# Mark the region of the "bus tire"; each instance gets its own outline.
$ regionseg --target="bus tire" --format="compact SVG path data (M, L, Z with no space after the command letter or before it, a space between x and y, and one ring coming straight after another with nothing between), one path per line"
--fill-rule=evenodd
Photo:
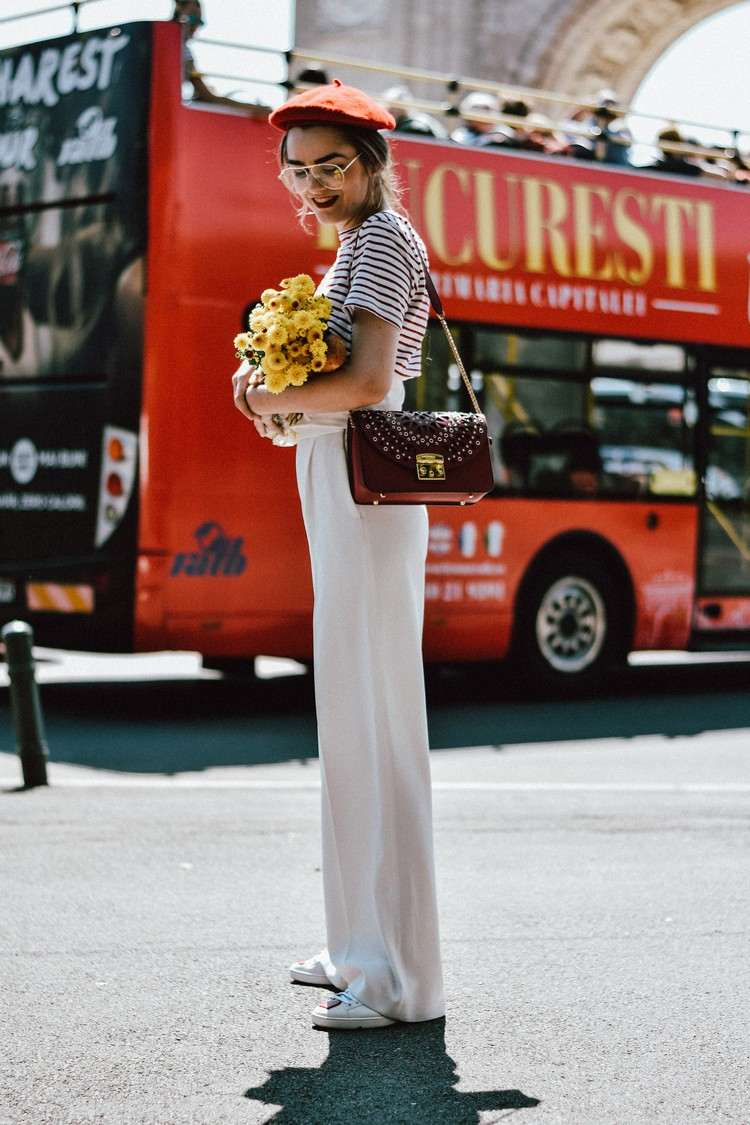
M626 656L625 593L607 563L594 555L588 557L579 550L567 549L543 559L528 575L521 595L512 655L524 668L532 685L555 691L587 691L599 686L612 668Z

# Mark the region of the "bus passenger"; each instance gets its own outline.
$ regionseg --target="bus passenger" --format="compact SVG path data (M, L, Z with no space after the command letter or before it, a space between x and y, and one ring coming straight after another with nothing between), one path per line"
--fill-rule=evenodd
M617 99L613 90L603 89L595 95L593 109L583 108L574 112L570 117L570 122L586 127L590 132L590 137L571 133L569 137L569 154L578 158L593 159L617 165L628 165L632 138L629 130L617 109Z
M512 129L497 123L481 121L474 114L498 114L500 110L498 98L489 91L474 91L467 94L460 103L459 112L463 123L451 133L451 139L458 144L486 147L514 143L514 133Z
M193 99L197 102L214 104L242 110L255 119L267 119L269 107L253 104L216 94L205 82L201 74L197 71L193 55L188 44L198 29L205 24L200 0L174 0L175 5L172 20L180 24L183 38L183 81L192 85Z
M564 144L553 126L553 122L547 115L537 112L531 112L526 119L525 127L518 141L518 146L529 151L544 152L548 154L557 154L564 150Z
M564 141L553 127L553 122L548 116L537 111L532 111L527 103L522 100L506 100L501 107L501 114L518 118L518 125L504 125L502 130L509 131L510 135L500 134L490 134L485 143L501 144L526 150L557 154L563 151L566 146Z
M565 430L565 435L568 458L569 487L574 494L590 496L597 494L602 464L596 437L588 428Z
M512 490L523 491L528 488L532 453L535 447L539 445L540 434L538 429L530 424L511 421L504 428L500 441L500 457L501 463L499 475L502 484Z
M296 473L312 566L314 595L313 636L316 705L321 769L322 863L327 942L318 954L290 965L291 980L341 990L327 993L312 1013L313 1025L326 1029L379 1028L399 1021L420 1022L445 1016L433 852L430 768L421 642L424 607L428 520L425 506L357 506L351 496L344 443L349 411L366 406L386 410L402 409L406 380L421 374L421 347L428 321L425 247L398 200L388 141L380 130L393 130L396 120L363 91L336 83L301 93L270 114L270 124L282 130L280 178L295 196L299 216L335 226L340 243L336 259L318 287L333 302L329 325L346 342L349 359L339 370L271 395L254 369L241 366L233 376L235 404L263 436L274 436L273 415L299 413Z
M688 143L676 126L672 125L661 130L657 137L660 150L660 154L654 162L646 167L650 171L657 171L672 174L696 177L701 175L701 169L693 158L665 148L663 144L683 144Z
M526 123L525 119L529 117L531 111L529 105L521 99L506 99L501 106L500 112L506 116L515 117L519 119L518 128L510 126L517 135L523 136L523 127Z
M296 77L293 84L296 87L301 87L305 88L309 86L322 85L326 85L330 83L330 79L325 70L315 66L303 68Z
M448 131L437 119L426 113L420 111L404 108L402 104L396 105L392 103L407 103L413 100L413 95L407 86L394 86L385 91L382 97L382 101L386 108L393 116L396 122L395 128L397 132L431 136L444 140L448 138Z
M731 163L733 171L730 177L734 182L746 186L750 186L750 165L747 160L747 154L743 155L740 151L736 151L731 159Z
M585 107L577 107L559 125L561 138L564 146L561 150L562 154L578 159L590 160L594 158L594 143L591 134L590 111ZM582 131L578 132L579 127Z

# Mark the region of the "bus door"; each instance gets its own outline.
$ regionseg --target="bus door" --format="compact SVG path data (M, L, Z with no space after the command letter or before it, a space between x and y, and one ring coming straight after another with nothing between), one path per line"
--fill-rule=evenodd
M698 568L698 596L694 620L696 639L706 641L708 648L723 640L745 645L750 639L750 368L708 363L704 393L704 437L705 455L703 501Z

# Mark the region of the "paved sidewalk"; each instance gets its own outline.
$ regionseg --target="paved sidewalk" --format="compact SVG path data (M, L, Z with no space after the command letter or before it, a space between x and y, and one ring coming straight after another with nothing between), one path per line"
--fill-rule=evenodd
M19 766L12 754L0 754L0 822L3 839L3 977L11 1030L4 1035L0 1125L213 1125L386 1123L469 1125L506 1120L577 1125L709 1125L750 1120L747 945L750 919L750 827L747 729L682 739L642 738L473 748L433 753L437 860L448 1012L446 1020L358 1033L315 1032L308 1017L319 991L287 983L288 962L317 951L322 941L317 762L311 761L207 769L173 778L129 775L52 762L49 789L14 793Z

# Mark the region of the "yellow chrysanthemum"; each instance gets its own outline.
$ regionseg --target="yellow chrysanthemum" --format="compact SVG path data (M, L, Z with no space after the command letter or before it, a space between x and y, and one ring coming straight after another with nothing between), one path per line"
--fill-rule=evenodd
M264 383L265 386L270 393L277 394L282 392L289 385L288 372L286 369L280 372L276 372L266 373Z
M267 326L267 310L261 307L260 309L254 309L251 313L249 319L249 326L253 332L257 331Z
M315 283L309 275L303 273L290 278L283 279L281 283L281 287L286 290L293 293L303 299L313 294L315 289Z
M277 323L268 329L268 337L269 345L273 345L282 346L288 342L288 333L286 328L281 323Z
M315 324L315 318L309 311L301 310L294 314L293 321L295 328L298 333L306 334Z
M268 351L262 358L260 366L266 376L278 374L286 370L288 365L286 359L280 351Z
M327 355L327 346L324 340L317 340L309 345L311 355L315 359L325 359Z
M290 384L294 386L301 386L306 380L308 375L308 371L306 367L299 363L291 363L287 369L286 376Z
M286 350L290 360L298 359L305 349L305 343L299 339L293 339L288 344Z
M321 372L325 364L324 359L320 358L312 358L310 365L310 369L314 372Z
M255 333L251 338L251 346L256 350L263 350L266 348L268 341L268 336L267 332L264 328L263 330Z
M269 311L275 313L282 313L288 309L288 302L286 294L277 294L269 299L266 306Z
M323 340L323 329L317 324L315 324L307 331L306 336L307 341L311 344L318 340Z
M234 337L234 341L233 341L235 349L242 351L251 348L251 341L250 336L246 333L241 333Z
M261 293L261 301L264 307L268 308L271 300L276 298L280 295L277 290L272 288L268 288Z
M325 320L329 319L332 309L332 303L330 299L322 295L315 297L309 301L307 307L312 314L318 318Z

